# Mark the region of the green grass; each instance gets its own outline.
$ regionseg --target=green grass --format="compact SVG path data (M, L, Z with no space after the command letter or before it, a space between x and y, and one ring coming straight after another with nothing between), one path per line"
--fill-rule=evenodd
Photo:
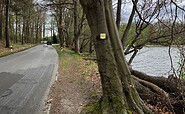
M96 109L99 109L99 104L96 100L96 102L92 102L88 104L84 107L83 108L81 112L81 114L96 114L94 113L98 114L101 112L97 112L98 110Z
M68 67L69 63L70 62L78 62L76 60L80 58L81 56L80 55L75 53L75 52L69 49L65 48L62 50L61 50L60 46L55 46L57 45L53 46L56 50L60 59L63 59L61 61L61 65L63 69L66 69ZM74 61L68 61L70 60L67 58L72 57Z
M59 56L59 57L63 57L64 55L64 51L61 51L60 47L58 46L53 46L56 50Z
M81 55L79 54L77 54L73 51L69 49L65 48L62 50L61 51L60 46L53 46L56 50L59 56L59 57L63 57L65 53L66 53L75 58L81 57Z
M3 57L16 53L17 52L12 52L8 53L5 54L1 55L0 54L0 58Z

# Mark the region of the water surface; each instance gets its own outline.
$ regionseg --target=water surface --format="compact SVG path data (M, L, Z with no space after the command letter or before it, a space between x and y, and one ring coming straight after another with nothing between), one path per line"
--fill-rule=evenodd
M169 76L167 75L172 74L171 67L170 59L168 51L169 49L169 47L151 46L147 47L145 47L139 51L139 52L133 61L131 65L132 65L133 69L141 71L150 75L159 76ZM174 47L172 48L171 49L171 54L173 62L173 65L176 70L177 70L179 65L180 57L179 49L175 47ZM126 58L128 59L130 55L127 55Z

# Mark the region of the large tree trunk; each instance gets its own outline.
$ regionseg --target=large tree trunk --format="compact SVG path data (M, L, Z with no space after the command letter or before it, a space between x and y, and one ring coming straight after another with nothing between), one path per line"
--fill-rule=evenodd
M102 100L101 98L100 103L99 110L96 110L95 113L108 114L115 114L113 113L122 114L127 114L131 112L141 114L148 114L152 113L145 105L140 98L136 90L132 81L131 74L128 68L123 51L123 49L120 41L116 24L114 20L113 12L112 7L112 1L104 0L80 0L80 1L85 12L87 17L88 23L90 27L92 34L92 39L95 45L95 50L96 52L98 65L101 78L103 93ZM106 34L106 38L105 39L101 39L101 34Z

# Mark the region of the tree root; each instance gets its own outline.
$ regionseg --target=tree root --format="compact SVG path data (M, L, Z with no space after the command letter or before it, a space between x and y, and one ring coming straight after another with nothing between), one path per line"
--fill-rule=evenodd
M183 114L185 111L185 80L181 80L170 76L168 78L162 77L158 77L150 76L146 74L135 70L131 70L131 74L135 76L131 77L134 79L134 82L136 86L136 88L141 98L148 103L152 105L156 105L158 107L168 107L166 108L172 112L169 113L179 114Z
M153 90L151 91L153 91L161 95L166 98L170 97L169 96L167 92L166 92L162 89L156 85L150 82L140 79L139 78L132 75L132 78L138 81L140 82L138 83L142 83L140 84L144 85L149 88Z

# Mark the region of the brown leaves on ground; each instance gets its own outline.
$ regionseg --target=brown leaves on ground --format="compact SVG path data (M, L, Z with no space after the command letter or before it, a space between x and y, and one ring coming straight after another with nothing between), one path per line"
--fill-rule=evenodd
M95 88L99 89L99 92L102 92L100 91L101 87L100 74L99 73L97 64L93 61L89 60L80 60L82 61L81 64L82 62L81 66L81 70L80 70L82 73L83 77L87 78L85 79L88 80L91 85L92 86L97 87Z
M171 106L168 105L167 100L168 99L162 99L159 95L158 98L154 99L156 98L152 99L157 101L153 101L156 103L150 103L150 104L145 102L150 109L153 110L154 113L157 114L174 114L170 109Z
M96 74L98 75L97 66L96 64L90 61L86 61L84 60L79 56L69 54L65 53L63 57L60 58L60 62L58 72L59 72L58 77L58 79L54 84L50 91L49 99L52 99L51 104L51 109L50 113L53 114L79 114L84 106L86 105L93 100L97 96L101 96L97 94L99 94L99 90L96 90L97 86L95 88L95 85L100 85L99 78Z
M50 91L49 99L52 99L51 104L51 109L50 114L80 114L81 111L84 106L91 102L97 101L101 96L102 95L101 86L101 82L97 64L94 61L90 60L85 60L80 57L75 57L69 54L65 53L64 57L60 58L59 72L58 79L54 84ZM155 103L148 102L146 98L144 101L149 108L155 112L155 114L174 114L169 110L169 106L166 104L166 100L162 99L158 99L161 98L160 96L155 99Z
M96 63L95 62L91 60L86 60L85 63L83 59L83 62L81 71L84 77L86 77L86 79L90 82L93 87L97 88L97 91L99 88L99 93L101 93L101 86L100 75L98 71L98 67ZM169 104L169 99L164 98L163 96L157 95L153 100L155 102L151 103L145 102L148 107L152 110L153 110L155 114L172 114L174 113L170 110L171 108L171 106ZM144 101L148 99L143 99ZM151 102L152 99L150 99Z
M12 53L18 52L24 50L33 46L34 45L29 44L31 45L27 44L24 44L26 45L18 45L12 48L12 51L10 48L6 48L1 45L0 46L0 56L3 56L8 55Z

